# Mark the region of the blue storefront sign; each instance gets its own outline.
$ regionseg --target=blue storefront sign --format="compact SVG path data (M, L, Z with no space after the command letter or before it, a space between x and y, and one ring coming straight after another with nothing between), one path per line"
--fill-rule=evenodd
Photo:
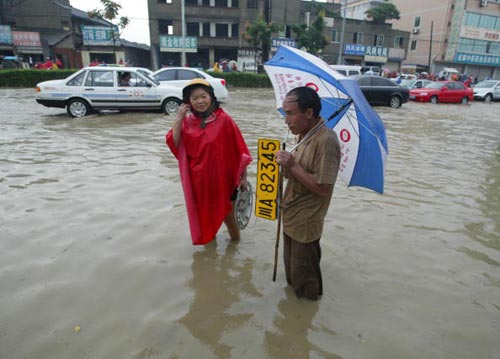
M83 44L86 45L116 46L120 46L119 31L117 26L112 27L94 26L82 26Z
M364 56L366 51L366 46L361 44L345 44L344 50L344 54L347 55Z
M7 44L11 45L12 43L12 36L11 27L8 25L0 25L0 43L3 44Z
M279 46L282 45L288 45L288 46L296 48L297 46L296 42L294 39L288 38L272 38L272 51L276 51Z
M160 51L165 52L181 52L184 48L184 52L197 53L197 37L184 37L184 43L182 36L172 36L160 35Z
M479 54L474 54L459 52L458 51L455 55L454 61L458 63L472 64L485 65L496 66L500 66L500 56L496 56Z

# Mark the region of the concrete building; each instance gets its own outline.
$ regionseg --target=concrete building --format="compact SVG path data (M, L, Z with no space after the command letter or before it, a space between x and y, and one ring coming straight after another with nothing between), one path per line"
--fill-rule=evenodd
M340 64L368 66L372 66L396 72L400 72L402 63L406 56L406 49L408 45L409 35L408 31L394 29L392 24L375 24L371 21L367 21L364 15L359 18L350 18L346 16L344 31L342 40L342 30L344 10L339 3L334 3L330 2L325 5L339 16L331 18L325 18L326 27L325 36L328 39L329 43L324 49L321 56L327 63L333 64L337 64L340 58Z
M252 48L250 44L241 37L251 23L260 16L269 21L280 24L289 25L299 22L300 0L185 0L183 8L180 1L174 0L148 0L148 10L150 22L151 50L153 68L158 68L164 66L185 65L182 58L184 53L186 64L193 67L210 68L214 63L224 59L237 61L245 57L255 67L255 60L259 61L258 57L260 49ZM186 42L182 44L183 31L182 26L182 16L184 12ZM284 26L283 38L289 30L289 26Z
M135 66L150 67L149 46L121 40L111 22L97 18L90 18L86 12L71 7L68 0L32 0L18 1L0 0L0 55L16 57L24 67L32 66L39 62L44 62L46 58L59 59L65 68L78 68L88 65L93 59L97 58L107 63L118 63L120 59L125 60L129 59Z
M395 28L411 32L408 50L408 54L403 66L407 71L427 71L433 73L437 73L445 67L451 67L481 80L487 77L500 78L500 0L421 0L417 1L397 0L389 0L400 10L400 19L391 21ZM377 5L378 1L358 0L347 0L348 13L358 17L362 9L366 9Z

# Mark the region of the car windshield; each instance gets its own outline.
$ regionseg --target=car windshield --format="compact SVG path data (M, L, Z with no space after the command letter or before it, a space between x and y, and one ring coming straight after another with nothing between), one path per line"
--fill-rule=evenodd
M490 88L494 86L497 82L493 81L482 81L475 85L475 88Z
M436 89L440 89L446 85L446 83L442 82L435 82L431 83L427 85L426 84L426 88Z
M404 87L406 87L411 88L416 82L416 80L415 79L407 80L409 79L401 81L400 85Z

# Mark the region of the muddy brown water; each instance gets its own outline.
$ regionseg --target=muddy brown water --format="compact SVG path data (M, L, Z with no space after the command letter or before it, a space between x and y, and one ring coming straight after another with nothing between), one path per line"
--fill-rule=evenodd
M277 281L272 281L276 222L253 217L238 244L229 243L225 228L219 232L216 242L201 248L191 245L176 161L164 144L164 135L174 120L159 113L106 113L73 120L63 110L44 108L33 101L33 89L0 89L0 359L60 359L77 358L116 359L245 358L444 359L499 358L500 349L500 104L438 105L408 103L400 109L376 108L386 125L389 149L384 196L337 182L322 241L325 290L323 298L315 303L296 299L287 287L280 257ZM231 102L222 105L237 121L255 157L258 137L284 138L286 128L275 110L272 89L230 89ZM249 179L255 185L256 161L249 169Z

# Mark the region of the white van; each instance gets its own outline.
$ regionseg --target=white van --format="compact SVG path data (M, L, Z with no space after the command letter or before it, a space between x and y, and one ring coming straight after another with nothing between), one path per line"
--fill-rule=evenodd
M331 68L336 71L345 76L360 75L361 75L361 66L349 65L330 65Z

